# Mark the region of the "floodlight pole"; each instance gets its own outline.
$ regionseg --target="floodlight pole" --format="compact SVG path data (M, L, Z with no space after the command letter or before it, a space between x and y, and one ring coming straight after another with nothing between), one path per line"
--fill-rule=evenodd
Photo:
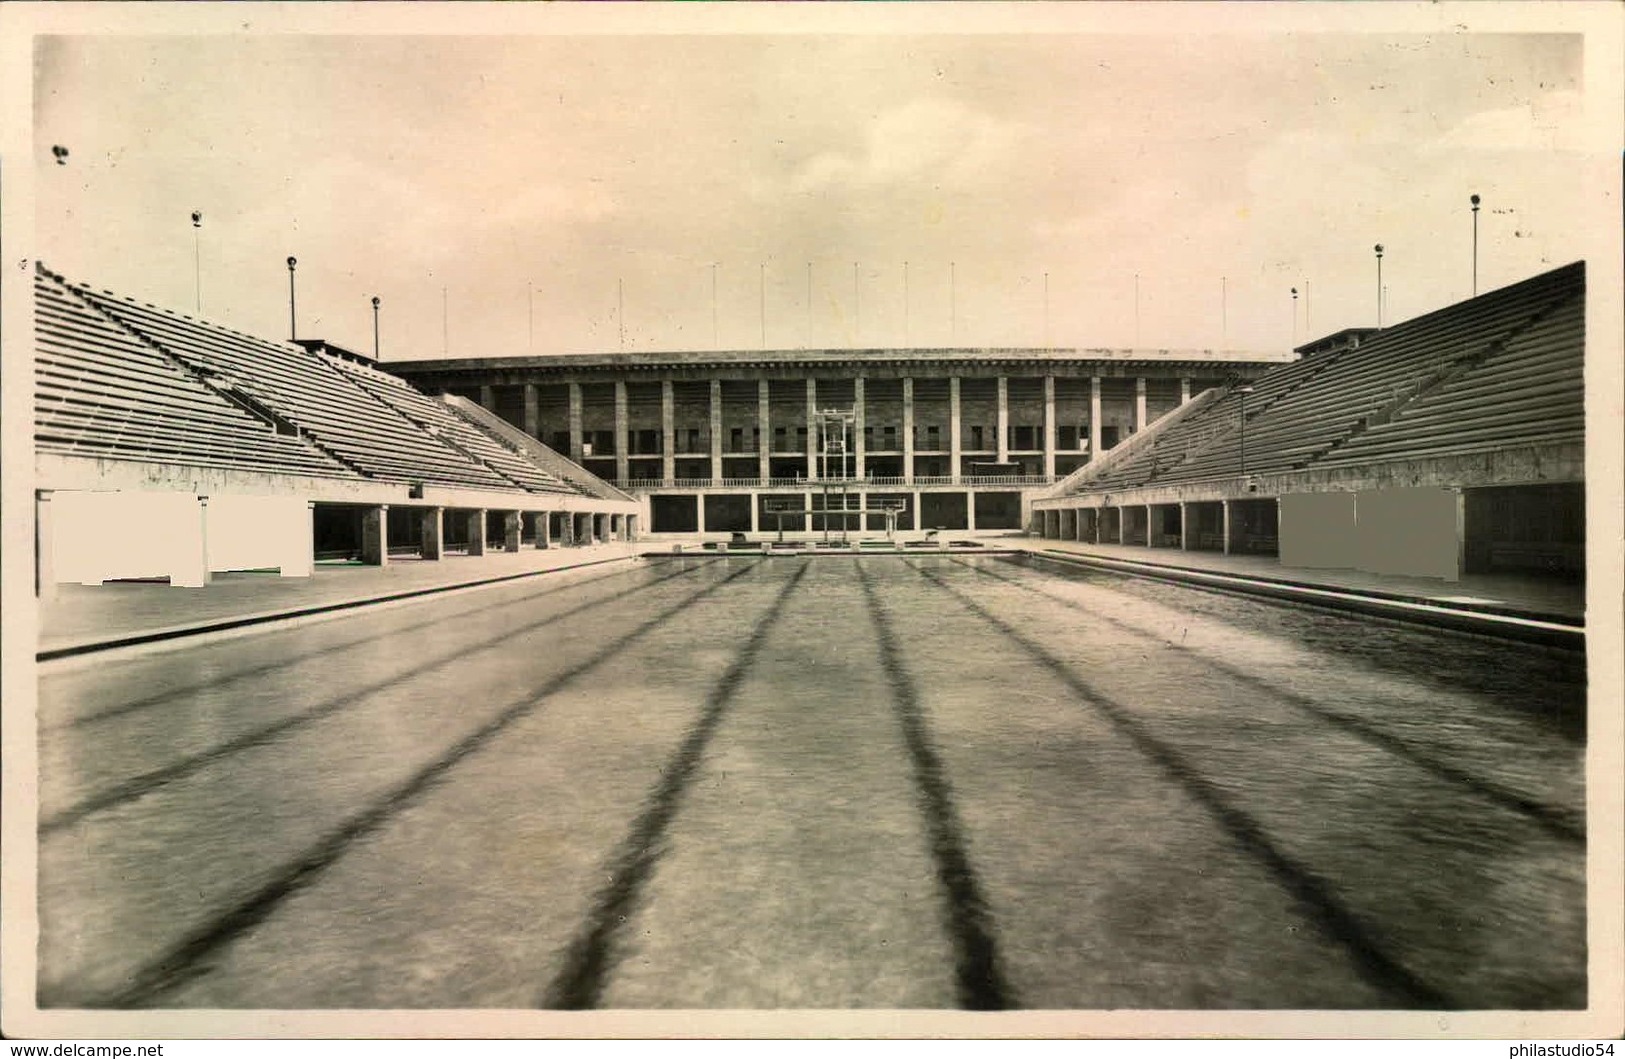
M296 314L295 291L295 270L297 262L295 257L289 256L286 260L289 276L290 326L290 340L296 340Z
M1383 244L1378 243L1374 248L1376 258L1377 278L1377 329L1381 329L1383 324L1382 317L1382 261L1384 250Z
M200 259L200 232L202 220L202 211L192 211L191 219L194 230L194 262L196 309L201 315L201 282Z
M373 314L374 334L374 358L375 362L381 360L380 354L379 331L379 312L381 301L379 297L373 296L371 299L371 305Z
M1481 198L1477 193L1470 195L1470 200L1472 216L1473 241L1472 252L1472 295L1476 298L1477 290L1478 256L1478 216L1480 208Z
M1255 391L1251 385L1242 385L1236 391L1240 398L1240 466L1241 474L1245 477L1245 435L1246 425L1245 404L1246 396Z

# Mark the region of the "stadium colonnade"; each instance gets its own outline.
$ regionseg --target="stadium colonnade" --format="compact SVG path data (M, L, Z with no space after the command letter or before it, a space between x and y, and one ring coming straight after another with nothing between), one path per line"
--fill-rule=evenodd
M445 392L485 411L491 423L543 441L647 504L645 525L653 536L728 538L733 534L817 534L833 528L870 534L886 531L1019 531L1028 523L1031 496L1195 398L1233 378L1250 378L1291 355L1194 350L960 349L785 350L392 361L388 369L427 392Z

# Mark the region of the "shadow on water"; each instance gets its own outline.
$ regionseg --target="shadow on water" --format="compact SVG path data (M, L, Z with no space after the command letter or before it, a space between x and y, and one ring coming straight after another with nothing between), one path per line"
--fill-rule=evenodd
M986 561L1104 588L1156 604L1176 607L1194 616L1219 621L1242 630L1293 639L1307 647L1447 690L1480 695L1509 714L1540 719L1566 738L1582 743L1586 739L1587 667L1585 652L1526 644L1372 616L1344 614L1310 605L1238 594L1195 584L1188 585L1060 564L1031 564L1023 557Z

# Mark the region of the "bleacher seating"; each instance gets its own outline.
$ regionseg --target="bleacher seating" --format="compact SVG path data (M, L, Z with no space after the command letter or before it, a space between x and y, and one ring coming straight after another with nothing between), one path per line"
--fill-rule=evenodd
M360 478L358 473L300 437L278 432L276 425L233 403L228 396L104 317L72 292L57 276L40 267L35 275L35 437L37 451L52 454L141 461L330 478Z
M1583 439L1584 264L1576 263L1400 324L1371 336L1361 345L1306 358L1264 374L1245 397L1245 433L1242 424L1242 395L1233 387L1218 400L1175 423L1127 457L1080 477L1071 491L1095 491L1273 473L1488 450L1529 443Z
M533 492L579 494L580 490L565 480L525 458L453 412L446 406L429 398L395 376L339 357L331 357L327 360L363 389L441 440L508 479L514 487Z
M1231 386L1218 400L1177 422L1155 439L1119 463L1115 463L1089 482L1089 488L1126 488L1164 479L1183 463L1212 447L1235 443L1244 400L1250 418L1260 413L1313 377L1328 369L1340 354L1332 353L1322 357L1299 360L1268 372L1253 383L1253 392L1244 396Z
M186 367L202 376L229 379L234 387L293 424L312 441L368 477L381 480L509 490L515 485L497 472L436 439L381 400L354 384L328 358L295 345L264 340L84 287L73 287L85 300Z
M1487 358L1400 409L1392 420L1376 425L1338 448L1317 466L1344 466L1380 460L1478 452L1518 444L1581 441L1585 435L1583 374L1584 304L1583 285L1522 333L1492 351Z
M440 399L444 406L474 426L521 452L528 458L585 495L596 498L625 501L631 497L478 404L456 395L443 394Z

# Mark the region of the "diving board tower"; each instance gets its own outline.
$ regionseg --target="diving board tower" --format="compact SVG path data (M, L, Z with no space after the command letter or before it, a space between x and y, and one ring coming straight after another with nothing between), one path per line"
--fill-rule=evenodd
M849 487L854 471L849 462L856 413L853 408L819 410L815 415L818 434L819 478L822 485L824 541L826 545L831 543L830 526L830 512L834 510L841 512L839 543L848 544L847 531L850 492Z

